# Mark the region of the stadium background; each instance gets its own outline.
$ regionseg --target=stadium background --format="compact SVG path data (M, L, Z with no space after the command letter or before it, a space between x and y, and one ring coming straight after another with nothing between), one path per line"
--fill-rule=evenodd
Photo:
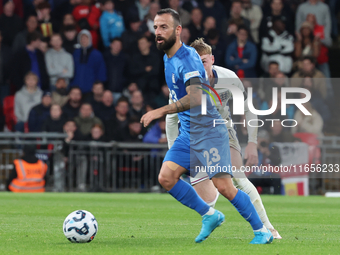
M182 41L188 44L200 36L212 46L216 64L229 68L237 73L246 87L253 87L255 92L253 96L256 108L265 110L271 106L271 88L285 86L306 87L312 92L312 100L308 106L313 112L313 118L306 120L295 108L290 108L289 117L305 124L297 129L283 128L278 124L273 128L267 127L260 130L264 143L259 143L259 153L266 154L265 150L272 142L285 143L300 140L308 144L307 163L337 163L339 158L340 118L339 114L338 61L340 54L338 35L338 16L340 5L337 1L260 0L226 1L211 0L201 1L183 1L117 0L112 7L109 1L72 0L56 1L3 1L0 5L1 52L0 59L0 108L1 152L0 184L2 189L11 169L13 159L18 157L24 140L28 143L37 143L40 157L49 163L49 187L57 190L100 191L132 190L149 191L157 188L156 176L166 145L163 120L156 122L148 129L142 128L138 120L147 111L167 104L169 92L164 82L162 55L155 47L152 20L159 8L170 7L179 11L183 24ZM310 187L309 194L322 194L329 190L340 190L339 178L333 174L311 179L306 185ZM246 128L238 128L238 136L242 145L247 142ZM299 183L289 186L291 194L304 194ZM271 117L277 119L287 118L276 111ZM82 35L90 39L90 44L81 41ZM57 169L62 169L60 177L56 178ZM242 48L239 44L240 40L246 45ZM25 134L14 134L15 130ZM90 141L98 142L94 147ZM61 40L64 51L60 50ZM308 2L318 2L314 6Z

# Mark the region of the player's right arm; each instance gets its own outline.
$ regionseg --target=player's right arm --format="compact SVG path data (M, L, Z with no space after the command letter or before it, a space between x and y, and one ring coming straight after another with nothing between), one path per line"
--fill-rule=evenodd
M202 92L200 82L198 77L196 77L191 79L186 82L186 89L187 95L186 95L177 101L173 103L154 110L150 111L143 115L140 122L144 124L144 127L146 127L154 120L162 117L167 114L171 114L185 111L195 107L201 105L201 98Z

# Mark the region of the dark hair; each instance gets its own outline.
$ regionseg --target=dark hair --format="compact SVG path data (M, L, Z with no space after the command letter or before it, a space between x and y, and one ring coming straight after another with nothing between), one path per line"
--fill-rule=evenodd
M134 116L131 116L128 123L130 124L128 125L135 123L140 123L140 118L138 116L132 115Z
M139 36L138 41L142 39L146 39L149 43L149 39L145 36L144 35L140 37Z
M164 8L166 9L162 9L157 12L157 15L170 14L173 18L174 22L174 26L176 27L181 24L180 16L179 16L178 12L170 8Z
M315 58L311 56L305 56L301 59L303 60L301 61L308 60L313 64L317 63L316 62Z
M75 25L68 25L64 26L62 30L64 31L62 32L65 32L77 30Z
M51 9L51 5L47 2L43 1L45 2L42 2L37 5L37 9L39 10L44 9Z
M124 97L126 96L121 96L117 101L116 103L116 107L119 103L123 102L127 102L125 103L129 104L129 102L128 98Z
M25 24L31 17L35 17L37 20L37 16L33 14L30 14L30 16L29 14L25 20Z
M122 40L120 38L116 37L112 39L110 39L110 44L116 41L118 41L122 43Z
M240 26L239 24L237 31L244 30L246 31L249 36L249 32L248 27L242 24Z
M235 3L240 3L242 6L242 1L240 0L236 0L232 1L231 5Z
M103 87L104 89L104 85L102 81L98 80L97 80L93 83L93 87L98 84L101 84Z
M71 91L75 89L80 90L81 94L82 92L79 86L72 86L69 91L70 94L71 92Z
M39 32L35 31L32 32L27 34L26 38L27 44L28 45L33 41L34 41L38 40L42 38L42 36Z

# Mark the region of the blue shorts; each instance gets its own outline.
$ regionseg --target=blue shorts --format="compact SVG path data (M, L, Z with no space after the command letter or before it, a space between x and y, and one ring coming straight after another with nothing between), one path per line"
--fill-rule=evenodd
M202 171L207 173L210 179L219 173L229 173L232 177L229 141L228 132L221 133L216 133L210 136L205 136L205 138L196 143L190 142L190 137L179 135L170 149L167 153L163 161L171 161L190 171L190 174L193 178L197 173Z

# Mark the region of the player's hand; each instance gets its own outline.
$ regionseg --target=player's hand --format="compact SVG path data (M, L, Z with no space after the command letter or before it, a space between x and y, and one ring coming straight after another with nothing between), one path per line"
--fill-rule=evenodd
M162 113L160 109L158 109L150 111L143 115L140 121L140 123L142 123L144 127L147 127L153 120L161 118L164 114Z
M255 143L251 142L249 142L245 149L245 154L244 158L247 159L245 166L249 166L258 165L258 160L257 145Z

